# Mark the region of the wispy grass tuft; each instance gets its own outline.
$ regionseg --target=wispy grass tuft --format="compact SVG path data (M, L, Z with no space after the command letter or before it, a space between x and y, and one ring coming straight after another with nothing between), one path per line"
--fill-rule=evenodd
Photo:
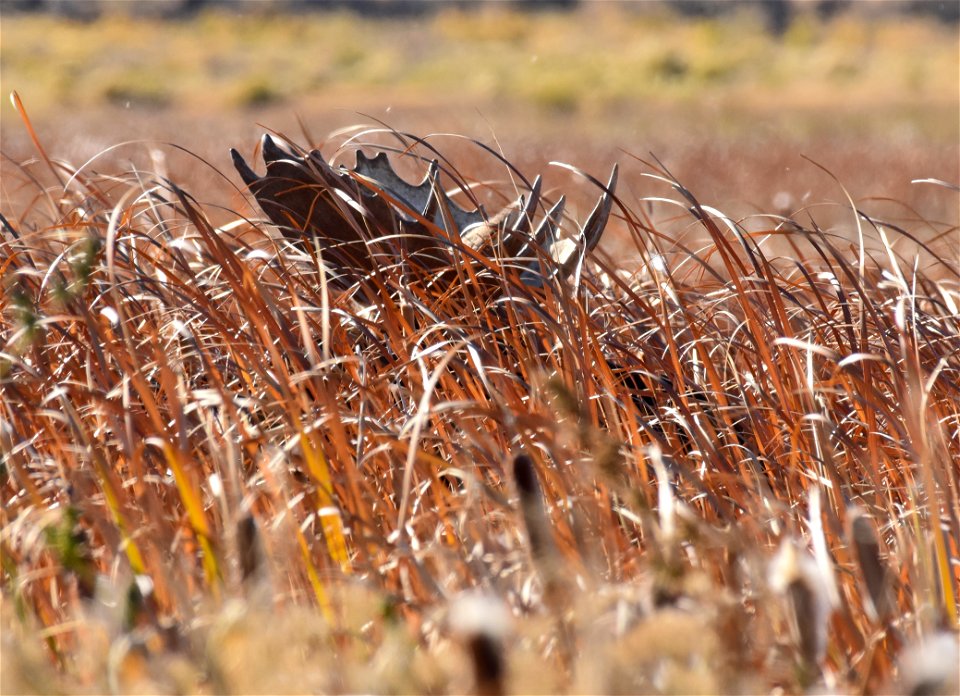
M28 205L3 211L0 394L3 691L543 692L876 691L928 677L912 651L907 674L898 670L902 646L929 641L955 645L960 548L960 268L935 240L915 259L901 257L899 241L923 236L850 210L851 225L866 233L848 238L818 228L814 215L736 221L703 204L657 163L646 165L649 176L674 194L616 203L613 213L641 266L628 272L602 253L536 287L524 283L510 259L480 255L449 239L449 266L390 256L391 239L377 240L379 265L368 273L342 274L331 251L289 242L251 207L231 213L231 222L158 171L95 173L49 158L37 141L40 159L19 164L20 186L36 190ZM456 628L465 590L512 617L493 633ZM446 161L446 175L476 195L516 196L511 184L481 184ZM669 232L682 223L703 243L686 249ZM409 148L440 148L439 137Z

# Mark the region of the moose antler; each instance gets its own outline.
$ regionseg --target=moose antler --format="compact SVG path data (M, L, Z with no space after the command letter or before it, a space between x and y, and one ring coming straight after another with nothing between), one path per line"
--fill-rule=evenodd
M541 178L537 176L527 195L490 218L481 207L467 211L452 201L440 185L438 161L433 161L420 184L410 184L395 172L384 151L371 158L357 150L355 168L327 164L318 150L303 153L269 135L262 136L262 155L267 168L264 177L256 174L235 149L231 150L234 166L268 218L291 239L318 238L326 252L357 269L368 270L374 266L374 250L386 243L395 245L392 251L432 269L449 265L449 253L459 246L480 253L489 245L498 245L500 259L511 259L522 265L521 281L539 287L549 275L568 275L585 253L591 251L600 240L611 211L618 167L614 166L609 182L576 241L560 238L559 232L565 198L561 197L531 234L532 220L540 204ZM549 260L546 269L541 264L541 257Z

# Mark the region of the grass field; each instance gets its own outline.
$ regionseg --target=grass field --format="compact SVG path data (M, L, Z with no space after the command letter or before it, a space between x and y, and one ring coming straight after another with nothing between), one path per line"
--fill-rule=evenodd
M416 26L348 17L205 14L187 24L114 16L89 25L11 14L2 21L2 83L24 101L3 106L0 271L0 625L1 693L956 693L960 528L960 272L958 62L955 33L933 24L847 17L825 26L803 15L780 41L762 34L754 17L682 23L658 12L622 13L593 3L578 14L442 13ZM518 198L536 200L533 176L543 172L542 197L529 213L539 223L564 194L563 234L577 240L614 162L620 166L603 242L579 264L553 258L508 215L473 237L403 212L421 238L399 236L396 194L382 183L340 184L339 210L306 245L271 225L232 167L227 148L259 162L260 123L349 166L356 150L385 151L410 182L440 153L443 184L458 205L496 211ZM306 191L329 191L314 161ZM365 240L353 256L334 245L352 234ZM420 141L375 124L374 118L427 137Z
M449 132L501 143L511 159L527 170L554 159L590 169L654 154L692 190L736 216L770 210L777 195L795 205L842 199L833 183L799 156L806 155L832 171L859 200L886 195L933 218L956 222L956 206L910 180L934 176L951 181L960 180L957 117L960 78L955 29L904 17L869 18L856 13L823 25L807 12L780 41L763 32L758 18L745 14L726 21L680 22L664 11L617 12L607 3L589 3L574 17L559 13L443 12L421 21L363 21L346 14L280 15L206 13L187 23L111 15L92 25L39 16L5 16L1 27L0 76L5 94L18 89L49 151L78 164L125 141L174 142L222 168L228 146L251 149L265 126L301 139L298 117L309 127L314 145L336 130L378 118L396 128L423 134ZM6 98L0 108L3 149L18 161L34 152ZM142 146L127 146L98 161L100 166L148 162ZM194 184L195 163L169 152L170 166L181 182Z

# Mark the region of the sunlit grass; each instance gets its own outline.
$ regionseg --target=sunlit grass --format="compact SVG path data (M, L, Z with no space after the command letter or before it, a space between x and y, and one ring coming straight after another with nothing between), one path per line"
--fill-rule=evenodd
M597 253L569 278L525 286L510 263L453 245L446 267L386 256L368 275L347 275L318 244L291 245L249 205L230 212L204 205L214 191L184 191L160 171L80 171L39 151L3 182L19 192L16 207L3 200L0 416L3 692L313 692L648 693L913 691L913 650L956 645L960 500L960 286L955 227L921 219L900 227L848 208L850 234L822 230L813 205L797 216L759 215L746 226L703 204L656 162L643 163L644 197L619 199L613 214L627 244L615 260ZM464 182L485 167L480 192L505 201L527 191L523 179L479 148L451 165ZM369 148L398 142L383 132L358 136ZM231 189L231 180L211 171L211 186ZM949 668L934 687L954 689ZM371 224L371 239L393 232Z

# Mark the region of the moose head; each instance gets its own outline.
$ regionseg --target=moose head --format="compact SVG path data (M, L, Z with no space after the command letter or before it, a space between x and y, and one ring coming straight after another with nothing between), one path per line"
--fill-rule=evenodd
M354 168L329 164L318 150L303 151L268 134L263 136L261 149L266 168L265 176L257 175L235 149L231 153L235 167L267 217L291 240L317 240L324 254L345 268L369 272L387 254L392 261L401 258L427 269L450 268L451 254L481 255L517 269L524 284L539 287L552 276L569 276L580 260L599 243L611 212L617 180L617 166L586 222L573 238L560 236L565 200L562 196L547 211L541 199L541 176L536 178L525 195L492 217L480 206L468 211L455 203L440 185L440 163L433 159L421 183L410 184L395 172L385 151L370 158L358 149ZM546 210L534 230L533 222L540 210Z

